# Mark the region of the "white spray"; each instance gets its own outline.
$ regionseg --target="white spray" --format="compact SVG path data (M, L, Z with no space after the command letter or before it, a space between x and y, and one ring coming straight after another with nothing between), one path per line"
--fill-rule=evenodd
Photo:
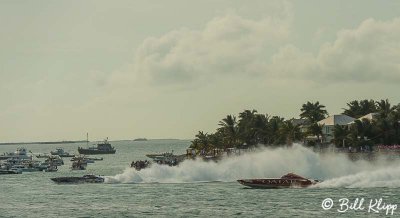
M264 178L279 177L289 172L293 172L306 177L326 180L318 186L321 187L370 187L381 186L400 187L400 173L399 160L389 162L382 159L372 162L362 160L358 161L350 161L345 154L339 154L335 153L325 154L315 153L312 150L300 145L296 144L291 147L285 148L268 149L268 148L238 156L226 158L217 163L213 162L206 162L199 160L188 160L175 167L154 164L149 168L137 171L133 168L128 168L121 174L111 177L106 177L106 182L111 183L182 183L205 182L216 181L229 182L245 178Z

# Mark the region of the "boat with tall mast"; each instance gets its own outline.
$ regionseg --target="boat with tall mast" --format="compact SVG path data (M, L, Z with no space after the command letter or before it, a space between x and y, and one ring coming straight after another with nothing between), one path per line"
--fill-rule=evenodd
M115 154L116 150L115 148L111 146L111 145L108 141L108 137L102 142L97 144L97 146L93 147L89 147L85 148L79 147L78 150L79 154L89 155L106 154ZM88 137L88 132L87 135L87 147L89 142Z

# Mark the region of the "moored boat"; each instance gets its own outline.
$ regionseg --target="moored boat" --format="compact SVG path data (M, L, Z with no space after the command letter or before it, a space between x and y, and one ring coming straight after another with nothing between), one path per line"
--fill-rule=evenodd
M79 147L78 150L79 154L91 155L104 154L115 154L116 150L115 148L111 146L112 145L108 142L108 138L101 143L98 143L96 147L91 147L85 148Z
M87 162L88 161L85 161L83 157L75 157L75 159L72 163L71 169L74 170L86 170Z
M76 156L74 154L70 154L67 152L65 152L63 148L56 148L56 150L55 151L51 151L52 156L53 155L57 155L61 157L72 157Z
M280 178L276 178L254 179L245 179L237 180L240 184L253 188L270 188L268 189L277 188L291 188L298 187L303 188L311 186L316 184L320 182L317 180L312 179L308 179L293 173L289 173Z
M11 153L5 153L2 155L0 155L0 160L6 160L11 158L16 159L24 160L29 159L31 160L32 158L32 156L28 155L27 149L25 148L17 148L15 152Z
M57 172L58 170L57 166L55 165L50 165L43 171L48 172Z
M95 161L101 161L104 159L101 157L92 157L86 156L82 155L84 156L76 156L72 158L71 157L71 161L82 160L84 164L85 163L95 163Z
M8 170L4 169L0 169L0 175L5 174L21 174L22 172L21 170L13 169Z

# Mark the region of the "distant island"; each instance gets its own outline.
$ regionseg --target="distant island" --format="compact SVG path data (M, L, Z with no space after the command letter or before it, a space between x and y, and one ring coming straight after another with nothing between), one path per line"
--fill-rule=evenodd
M78 141L62 141L46 142L12 142L0 143L0 145L10 145L21 144L19 145L26 144L64 144L81 143L85 143L88 141L84 140L80 140Z
M144 138L137 138L132 141L148 141L148 139Z

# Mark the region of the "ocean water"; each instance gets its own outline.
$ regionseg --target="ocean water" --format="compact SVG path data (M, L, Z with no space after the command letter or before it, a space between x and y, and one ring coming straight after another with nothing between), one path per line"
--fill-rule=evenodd
M177 154L184 153L191 141L185 140L151 140L143 142L123 141L111 142L118 152L113 155L98 155L105 159L89 165L86 171L71 171L69 158L64 158L65 165L60 167L58 172L35 172L16 175L0 175L0 217L211 217L337 217L370 217L400 216L400 209L393 209L395 205L400 204L400 171L398 158L381 158L375 162L358 161L353 163L345 155L331 154L318 154L300 145L286 148L259 150L239 156L225 159L220 162L185 161L179 167L172 167L156 165L138 172L128 166L134 160L144 160L147 153L160 153L173 151ZM294 172L304 176L325 180L318 187L304 189L249 189L237 183L235 179L246 178L278 177L289 172ZM89 173L106 176L106 184L59 185L52 182L49 178L61 176L80 176ZM68 152L77 153L78 146L86 146L85 144L45 145L23 145L34 153L48 152L62 146ZM14 145L1 145L0 153L13 151L20 146ZM324 210L321 203L328 198L333 199L332 209ZM383 199L380 204L375 204L379 199ZM358 198L359 203L351 207ZM347 198L349 204L344 204ZM368 211L370 203L372 207Z

